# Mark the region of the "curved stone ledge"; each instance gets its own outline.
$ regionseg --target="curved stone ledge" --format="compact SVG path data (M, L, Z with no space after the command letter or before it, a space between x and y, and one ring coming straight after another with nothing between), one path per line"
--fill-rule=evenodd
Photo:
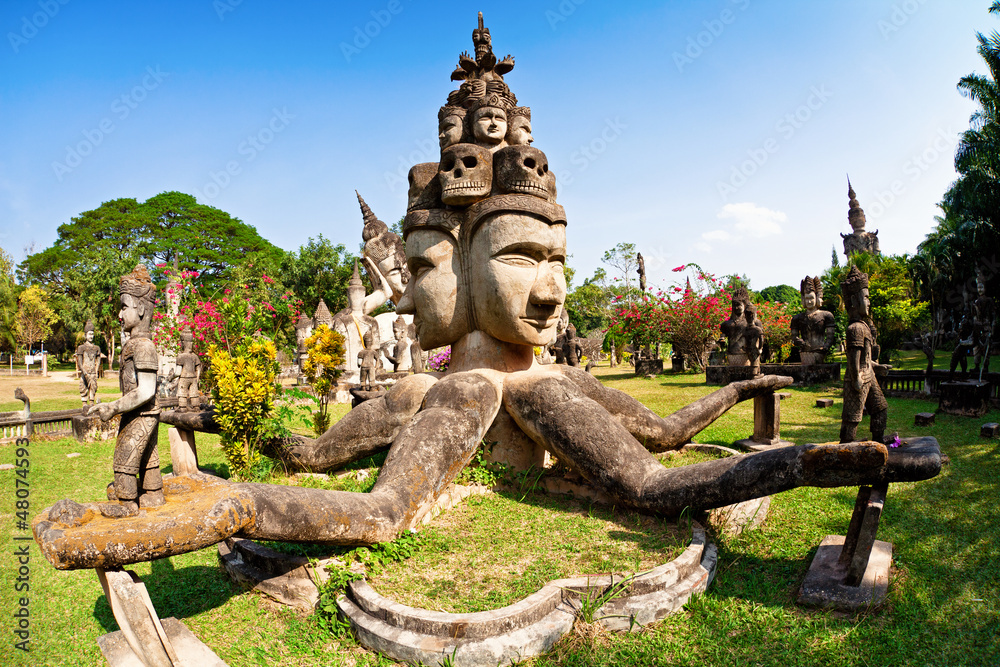
M551 581L535 593L512 605L491 611L459 614L419 609L395 602L379 594L364 581L352 582L346 594L339 597L337 603L342 615L346 617L361 644L398 660L437 666L449 658L456 667L493 666L527 658L548 650L562 636L571 630L584 598L592 598L606 593L614 586L621 586L622 592L594 612L594 620L613 630L631 630L664 617L680 609L692 594L705 591L714 576L717 563L716 548L707 543L704 529L694 522L691 543L678 558L646 572L627 578L612 575L582 576Z

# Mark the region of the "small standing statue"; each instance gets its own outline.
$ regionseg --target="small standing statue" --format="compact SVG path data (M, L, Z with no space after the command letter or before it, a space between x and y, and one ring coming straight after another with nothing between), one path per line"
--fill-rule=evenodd
M196 411L200 405L200 394L198 388L202 367L202 363L199 355L193 352L193 334L186 328L181 334L182 350L176 360L177 373L179 377L177 393L178 399L178 412Z
M150 336L156 289L145 266L140 263L130 274L121 277L119 292L121 307L119 315L123 330L130 335L121 352L119 377L122 397L113 402L92 406L87 414L97 413L104 422L118 414L122 415L114 453L114 481L108 488L108 499L119 501L119 505L102 506L102 512L108 516L131 516L137 514L139 508L159 507L165 503L157 447L159 412L155 398L158 361L156 347Z
M372 347L373 339L371 331L365 333L363 338L364 346L358 353L357 359L360 372L359 383L364 387L365 391L370 391L373 378L381 351L377 348Z
M840 439L842 443L856 441L857 429L862 419L863 409L868 408L872 440L882 443L887 421L887 402L877 381L876 374L883 374L890 367L876 363L879 353L879 347L876 341L870 316L868 276L853 266L841 283L842 294L849 317L846 339L847 366L844 383L842 421Z
M973 348L975 331L972 317L967 307L963 311L958 328L958 340L951 356L950 362L949 373L953 375L960 364L962 373L967 372L967 357L969 353Z
M84 406L92 406L100 401L96 398L98 367L101 356L100 348L93 343L94 333L94 326L92 321L88 320L84 328L85 342L78 346L75 353L76 365L79 372L81 400Z
M570 323L566 329L564 341L562 347L564 363L570 366L576 367L580 367L580 360L583 355L583 350L576 336L576 327Z
M975 365L974 372L989 372L989 359L994 325L995 311L994 299L986 295L986 288L983 276L980 273L977 277L977 289L978 297L973 304L973 321L975 345L974 352Z
M383 347L383 354L389 362L393 364L393 372L398 372L402 366L402 370L408 370L412 367L411 352L411 344L408 333L409 326L400 314L393 323L393 334L395 339L393 343L386 343Z
M800 283L800 291L804 312L796 314L792 319L790 325L793 343L799 348L802 365L821 363L834 342L835 332L835 320L833 314L820 308L823 297L823 288L820 277L807 277Z
M646 274L643 256L638 252L636 257L638 266L637 271L639 279L640 289L644 293L647 287L646 278Z

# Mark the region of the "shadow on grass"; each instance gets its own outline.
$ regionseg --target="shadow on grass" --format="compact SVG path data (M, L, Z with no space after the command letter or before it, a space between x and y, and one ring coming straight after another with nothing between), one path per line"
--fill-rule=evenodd
M151 562L151 573L142 578L159 619L174 617L182 620L222 606L233 597L242 593L243 589L229 579L221 568L205 566L194 566L175 569L170 559L162 559ZM119 629L106 597L102 594L95 602L93 616L108 633Z

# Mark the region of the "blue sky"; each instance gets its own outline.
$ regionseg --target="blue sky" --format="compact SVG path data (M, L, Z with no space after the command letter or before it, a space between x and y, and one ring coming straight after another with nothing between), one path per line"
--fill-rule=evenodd
M319 234L356 249L362 229L355 188L383 220L393 222L405 212L407 168L415 162L437 161L436 112L455 85L448 79L461 51L471 49L477 11L483 11L497 55L514 54L517 67L504 78L523 104L532 107L534 145L545 152L558 177L559 201L567 210L569 253L579 281L599 267L602 253L620 242L633 242L646 258L650 283L666 286L674 277L670 268L693 260L714 274L744 273L756 289L821 273L847 231L847 172L885 253L912 252L934 224L936 204L955 177L952 152L975 107L955 90L960 76L985 69L975 50L975 32L1000 29L1000 20L986 13L990 0L917 0L618 2L587 0L487 3L380 0L347 3L204 0L89 2L82 0L5 0L0 11L0 244L20 261L27 246L40 251L55 241L57 226L109 199L181 190L237 216L279 247L292 250Z

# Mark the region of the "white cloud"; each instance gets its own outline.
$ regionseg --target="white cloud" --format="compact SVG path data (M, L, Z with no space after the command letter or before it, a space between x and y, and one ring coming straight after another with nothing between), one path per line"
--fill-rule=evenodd
M780 211L774 211L749 202L726 204L716 216L720 219L731 219L735 221L733 227L735 231L744 233L750 236L759 238L783 233L780 223L787 221L787 215Z
M711 252L711 247L709 244L702 242L697 242L693 245L695 249L706 253Z

